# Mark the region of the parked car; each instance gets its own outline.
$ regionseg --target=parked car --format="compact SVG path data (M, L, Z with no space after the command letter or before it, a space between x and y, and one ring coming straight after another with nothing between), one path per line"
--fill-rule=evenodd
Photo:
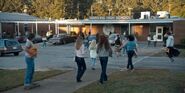
M15 39L0 39L0 56L3 56L4 54L8 54L12 53L16 56L18 56L20 52L21 52L23 51L22 47L19 42Z
M37 34L33 40L33 43L38 43L42 42L42 36L38 35Z
M25 43L27 38L25 37L27 36L16 36L16 40L20 43Z
M59 35L55 35L50 39L49 39L48 43L50 43L54 45L64 44L74 42L75 40L75 38L65 34L57 34Z

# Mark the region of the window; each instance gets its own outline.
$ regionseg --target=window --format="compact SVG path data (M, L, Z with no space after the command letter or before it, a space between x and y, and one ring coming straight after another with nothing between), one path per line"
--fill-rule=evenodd
M19 44L15 41L11 40L6 40L5 43L5 45L9 47L13 46L17 46Z
M4 41L2 40L0 40L0 47L3 47L4 45Z

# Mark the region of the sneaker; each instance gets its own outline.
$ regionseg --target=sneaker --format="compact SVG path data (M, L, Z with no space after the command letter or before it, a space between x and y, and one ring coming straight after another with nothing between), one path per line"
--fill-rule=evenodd
M24 86L25 91L26 90L28 90L41 86L39 84L35 83L33 84L31 84L27 86Z
M170 62L174 62L174 59L172 58L170 58Z
M31 89L30 85L28 86L24 86L24 90L30 90Z
M39 87L41 85L37 83L33 83L31 84L37 87Z
M82 82L82 80L77 80L77 84L78 83Z
M134 72L135 69L131 69L130 72Z
M121 68L120 71L124 71L126 69Z
M103 84L103 81L101 80L98 81L100 82L98 83Z

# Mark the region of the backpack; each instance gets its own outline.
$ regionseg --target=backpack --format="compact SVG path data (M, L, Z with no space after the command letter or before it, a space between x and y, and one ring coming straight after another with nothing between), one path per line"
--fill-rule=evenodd
M119 36L115 41L115 45L121 45L121 42Z
M175 57L179 56L180 52L177 48L173 48L173 51L172 52L174 57Z

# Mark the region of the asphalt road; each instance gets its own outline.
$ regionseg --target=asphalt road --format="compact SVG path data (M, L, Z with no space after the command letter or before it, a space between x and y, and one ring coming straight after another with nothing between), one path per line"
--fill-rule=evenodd
M74 54L74 43L69 44L56 46L48 46L42 49L38 43L38 47L39 49L38 56L35 60L35 62L36 70L40 70L59 69L65 69L72 70L76 68L76 64L73 60ZM140 43L138 53L139 51L139 55L137 58L133 58L133 61L136 68L160 68L178 70L185 71L185 63L184 58L176 58L174 63L171 63L169 62L167 57L150 57L150 55L151 55L160 51L161 51L161 46L155 47L147 47L145 43ZM24 52L21 52L19 56L8 55L1 57L0 58L0 69L24 69L26 66L24 59ZM119 69L121 68L125 68L127 63L127 57L122 55L121 57L116 57L114 53L113 57L109 58L108 68L115 68ZM85 60L86 60L87 68L90 68L91 63L90 62L89 53L87 50ZM100 68L99 60L97 58L97 61L96 68Z

